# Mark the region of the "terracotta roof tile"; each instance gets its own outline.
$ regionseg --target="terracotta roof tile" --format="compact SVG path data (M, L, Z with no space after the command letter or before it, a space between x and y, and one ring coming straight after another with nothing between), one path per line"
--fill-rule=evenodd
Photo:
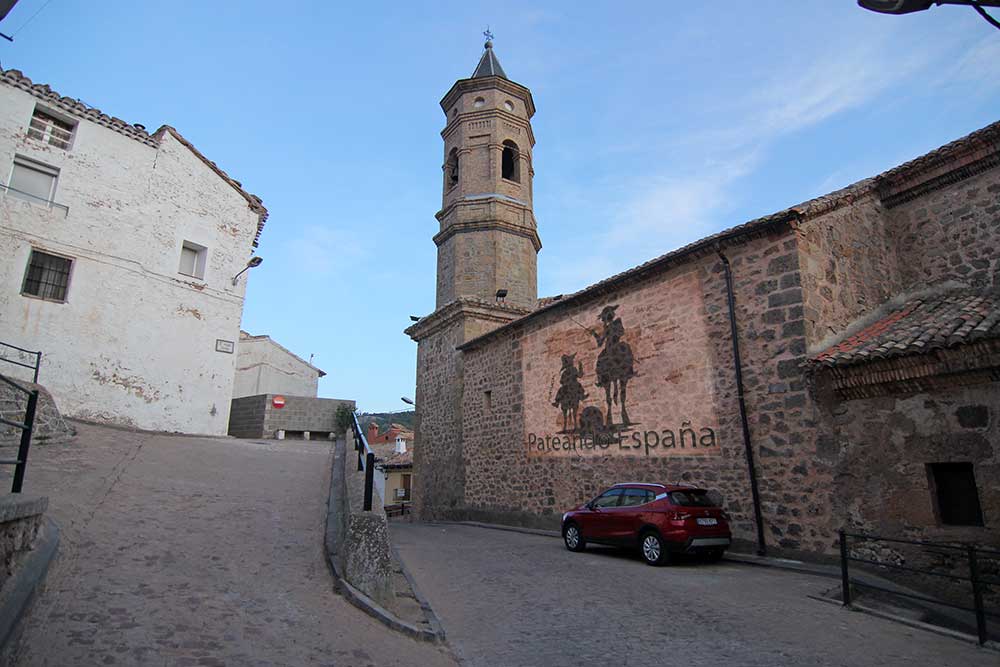
M260 216L253 246L257 247L268 213L260 198L244 190L241 183L233 179L214 162L208 159L174 128L168 125L162 125L152 136L139 126L108 115L78 100L58 94L47 85L34 83L20 71L15 69L4 70L0 67L0 82L25 91L49 106L81 119L93 122L153 148L158 148L164 132L168 131L228 184L239 192L247 200L249 208Z
M916 297L897 307L880 319L832 346L810 359L812 365L821 367L846 366L873 360L925 353L937 349L957 346L988 338L1000 338L1000 291L974 292L962 290L927 296Z

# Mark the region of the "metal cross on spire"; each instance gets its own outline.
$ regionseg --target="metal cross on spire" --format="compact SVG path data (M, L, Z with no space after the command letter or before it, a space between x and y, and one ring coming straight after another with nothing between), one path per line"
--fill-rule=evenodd
M486 38L488 41L492 41L494 38L494 36L490 29L488 25L486 29L483 33L483 34Z

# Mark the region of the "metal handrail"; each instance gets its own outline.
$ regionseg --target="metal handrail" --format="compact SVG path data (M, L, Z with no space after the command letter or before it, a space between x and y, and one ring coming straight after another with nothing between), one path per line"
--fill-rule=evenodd
M0 341L0 346L13 349L23 353L35 356L35 362L33 365L9 359L0 355L0 361L4 361L11 364L34 370L33 382L37 384L42 355L42 351L35 351L29 350L7 343ZM30 391L8 380L8 383L26 392Z
M352 422L351 426L355 437L355 445L358 455L358 466L357 471L365 471L364 494L364 511L371 511L373 494L375 462L375 455L366 439L358 421L356 412L352 412Z
M16 197L28 201L46 205L51 208L62 209L64 216L68 216L69 207L63 204L56 203L55 201L46 199L39 196L9 186L4 184L0 183L0 191L11 194Z
M851 607L851 579L847 562L851 561L922 574L937 576L959 581L967 581L971 583L973 598L973 607L968 607L863 582L855 581L854 585L899 596L968 611L975 612L979 645L986 644L987 638L986 616L1000 618L1000 613L985 609L982 597L982 584L999 585L1000 581L980 576L977 555L981 554L1000 555L996 550L977 547L971 544L960 545L850 533L840 529L839 536L842 588L842 602L845 607ZM969 576L963 576L940 573L929 569L915 568L851 556L848 547L848 538L855 538L861 540L907 544L924 547L952 549L966 551L969 567Z

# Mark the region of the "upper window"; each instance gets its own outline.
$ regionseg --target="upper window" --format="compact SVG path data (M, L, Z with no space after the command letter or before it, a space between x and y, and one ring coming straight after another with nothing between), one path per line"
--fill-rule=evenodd
M502 164L502 178L520 183L519 165L520 167L519 151L518 146L510 140L503 141Z
M207 248L189 241L184 241L181 250L180 265L178 271L182 274L200 279L204 279L207 256Z
M456 185L459 180L459 160L458 153L456 148L452 148L449 154L446 169L449 187Z
M51 203L54 197L59 171L58 169L20 156L15 156L9 184L9 190L11 194L31 200L47 203Z
M75 127L73 123L62 120L36 106L28 130L28 136L39 140L62 149L69 149Z
M56 302L65 302L72 263L70 259L49 254L32 248L21 294L29 295Z
M983 526L983 517L976 484L972 462L928 463L928 472L933 484L933 493L935 497L938 517L941 524L950 525Z

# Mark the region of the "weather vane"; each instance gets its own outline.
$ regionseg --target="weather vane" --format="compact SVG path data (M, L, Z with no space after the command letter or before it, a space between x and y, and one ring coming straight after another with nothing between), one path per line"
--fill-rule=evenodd
M487 40L491 41L495 38L493 34L490 30L488 25L487 28L483 33Z

